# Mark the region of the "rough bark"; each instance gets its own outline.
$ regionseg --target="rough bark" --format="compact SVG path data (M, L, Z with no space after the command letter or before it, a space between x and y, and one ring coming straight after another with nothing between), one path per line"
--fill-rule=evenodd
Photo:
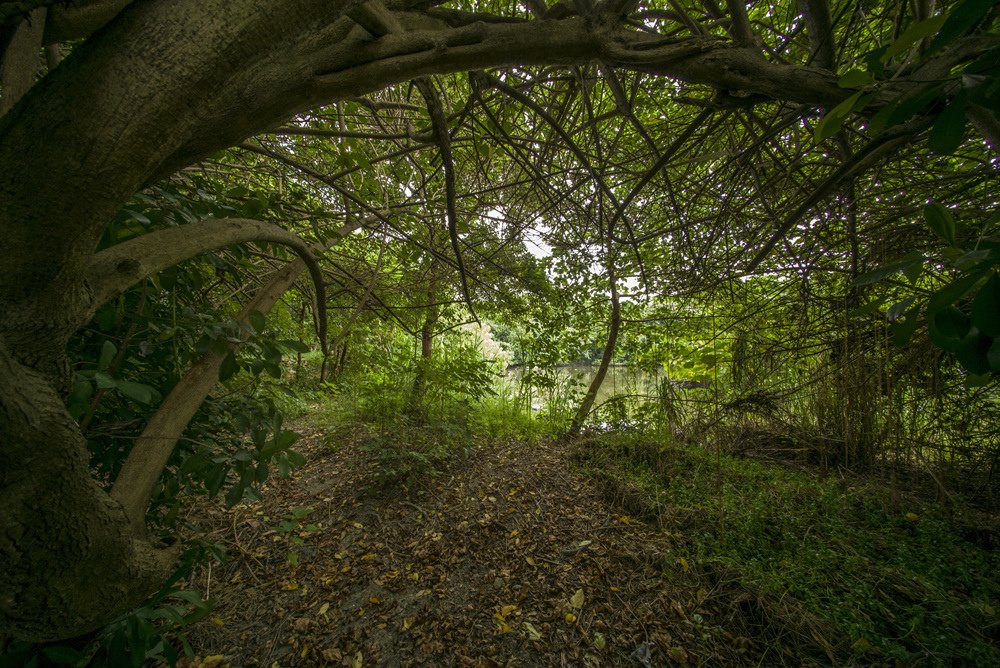
M120 294L139 281L197 255L235 244L254 241L276 243L290 247L301 257L310 269L317 291L317 303L325 304L323 282L312 248L298 236L275 225L257 220L228 218L224 219L207 219L190 224L166 229L141 236L109 248L93 256L87 269L87 279L93 293L92 309L98 308ZM326 308L320 306L320 315Z
M170 571L176 553L136 539L128 528L123 510L91 478L84 440L77 426L46 377L13 359L0 339L0 443L5 464L0 470L0 564L0 627L3 633L30 640L51 640L73 636L98 627L135 605L157 590Z
M5 45L0 45L0 100L0 118L8 112L32 86L40 65L39 50L42 44L42 38L47 10L42 8L34 10L20 25L12 28L12 34Z

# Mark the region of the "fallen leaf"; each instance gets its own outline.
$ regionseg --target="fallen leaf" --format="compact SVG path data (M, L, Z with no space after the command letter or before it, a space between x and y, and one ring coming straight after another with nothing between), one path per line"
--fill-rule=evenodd
M583 589L578 589L570 599L570 603L573 608L578 610L582 608L585 601L585 597Z
M408 630L412 627L415 622L415 617L408 617L404 618L402 627L404 631Z
M566 623L571 624L575 622L577 618L575 614L571 613L566 613L565 618Z
M541 634L531 623L525 622L521 624L527 634L528 639L532 641L540 641L542 638Z
M593 644L595 649L602 650L606 648L607 643L605 638L603 634L598 632L599 633L595 633Z
M352 668L361 668L363 665L363 653L359 650L355 655L352 662Z
M319 610L319 614L321 615L325 615L329 609L330 605L328 602L327 603L323 603Z

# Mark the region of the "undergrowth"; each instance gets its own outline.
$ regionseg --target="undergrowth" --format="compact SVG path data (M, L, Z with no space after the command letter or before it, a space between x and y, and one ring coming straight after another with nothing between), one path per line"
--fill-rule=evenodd
M1000 586L995 577L998 565L996 519L912 499L876 480L821 478L775 464L743 459L637 435L605 434L580 441L575 456L612 498L630 512L678 534L677 552L664 566L663 577L682 579L690 570L714 582L714 596L732 601L732 623L745 624L749 636L772 645L761 650L765 661L798 661L808 655L821 662L870 664L889 660L911 665L1000 665Z

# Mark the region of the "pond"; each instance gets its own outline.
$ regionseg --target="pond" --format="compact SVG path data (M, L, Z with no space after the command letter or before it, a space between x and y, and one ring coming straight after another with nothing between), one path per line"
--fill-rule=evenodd
M530 369L520 366L507 368L506 376L517 394L530 400L531 410L538 411L554 403L576 406L597 374L598 365L571 364L541 369ZM668 378L662 368L655 371L640 370L623 364L610 366L595 401L595 408L611 399L619 398L634 406L648 401L659 401L663 390L662 383ZM674 390L688 390L708 387L708 383L691 380L673 380L670 387Z

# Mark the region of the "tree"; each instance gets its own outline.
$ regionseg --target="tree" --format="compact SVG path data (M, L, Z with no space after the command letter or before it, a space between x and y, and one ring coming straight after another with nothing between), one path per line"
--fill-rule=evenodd
M253 220L206 221L182 237L158 232L95 254L93 250L112 217L135 192L312 106L364 95L421 76L494 68L601 63L604 74L618 68L691 86L697 104L724 109L795 104L804 114L837 109L841 119L871 116L932 79L961 84L961 67L997 49L987 8L959 27L952 40L926 59L907 46L885 61L882 76L843 87L840 73L869 46L853 32L864 18L846 13L852 4L805 0L807 47L797 41L796 10L748 12L743 3L728 1L724 12L714 1L640 5L616 0L544 6L533 0L521 11L499 3L462 3L448 9L431 3L229 0L82 0L75 2L0 2L3 102L0 124L0 229L6 247L0 263L0 444L4 465L0 478L0 627L17 638L60 639L91 630L149 595L168 572L174 555L133 530L121 505L90 477L80 429L63 405L73 377L66 358L66 342L115 291L207 249L263 238L292 246L308 264L316 260L305 243L279 228ZM892 155L906 140L926 130L957 91L944 86L899 124L865 140L853 161L818 184L762 245L753 265L759 264L804 212L835 190L843 179ZM893 37L922 17L885 7L875 20L873 31ZM83 39L60 64L55 53L45 74L32 86L40 47ZM996 142L996 119L973 100L963 107L974 125ZM664 166L654 161L647 172L653 177Z

